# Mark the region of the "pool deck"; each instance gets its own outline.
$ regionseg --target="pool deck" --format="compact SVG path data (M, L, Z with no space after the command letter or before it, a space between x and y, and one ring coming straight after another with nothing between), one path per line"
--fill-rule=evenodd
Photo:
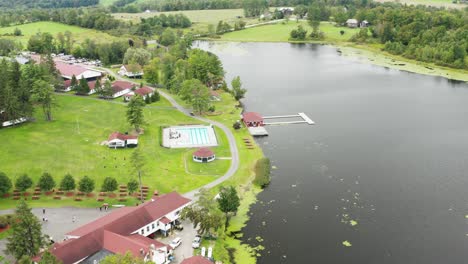
M218 146L218 144L215 132L212 126L200 125L191 125L187 126L173 126L163 129L163 139L162 146L169 148L192 148L207 147L211 147ZM187 129L206 129L207 133L207 142L202 143L196 142L191 138L191 134L186 132ZM169 133L176 131L180 134L177 138L171 138Z

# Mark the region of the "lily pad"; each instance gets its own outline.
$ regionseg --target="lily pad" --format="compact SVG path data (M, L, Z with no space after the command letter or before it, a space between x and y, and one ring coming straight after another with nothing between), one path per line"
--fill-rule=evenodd
M468 219L468 214L464 216L466 217L464 218Z
M359 223L358 222L354 220L350 220L350 222L349 222L351 226L355 226Z
M352 245L349 241L345 240L347 241L343 241L342 244L346 247L351 247Z

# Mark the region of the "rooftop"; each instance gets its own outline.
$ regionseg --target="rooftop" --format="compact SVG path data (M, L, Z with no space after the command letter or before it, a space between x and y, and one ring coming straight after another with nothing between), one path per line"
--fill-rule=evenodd
M193 157L194 156L202 158L206 158L211 157L215 154L214 153L211 149L207 148L199 148L198 150L193 153Z

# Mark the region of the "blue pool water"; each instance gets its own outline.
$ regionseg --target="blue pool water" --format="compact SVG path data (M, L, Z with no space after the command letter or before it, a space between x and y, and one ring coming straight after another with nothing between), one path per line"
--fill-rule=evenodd
M181 133L187 133L189 136L189 143L193 145L201 145L210 143L209 139L208 132L207 128L198 127L194 127L192 128L177 128L177 130Z

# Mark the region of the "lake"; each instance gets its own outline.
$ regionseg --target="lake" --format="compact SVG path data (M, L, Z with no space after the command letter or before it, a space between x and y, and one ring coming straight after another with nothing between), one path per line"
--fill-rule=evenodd
M245 243L265 246L257 263L288 263L417 264L440 263L449 264L468 263L468 85L439 77L425 76L359 63L344 57L334 47L310 44L196 42L194 46L211 51L219 56L225 68L228 82L238 74L248 92L243 101L247 111L255 111L265 115L283 115L304 112L317 124L312 126L301 124L266 127L270 135L256 140L273 163L272 182L258 197L258 202L251 207L250 220L243 230Z

